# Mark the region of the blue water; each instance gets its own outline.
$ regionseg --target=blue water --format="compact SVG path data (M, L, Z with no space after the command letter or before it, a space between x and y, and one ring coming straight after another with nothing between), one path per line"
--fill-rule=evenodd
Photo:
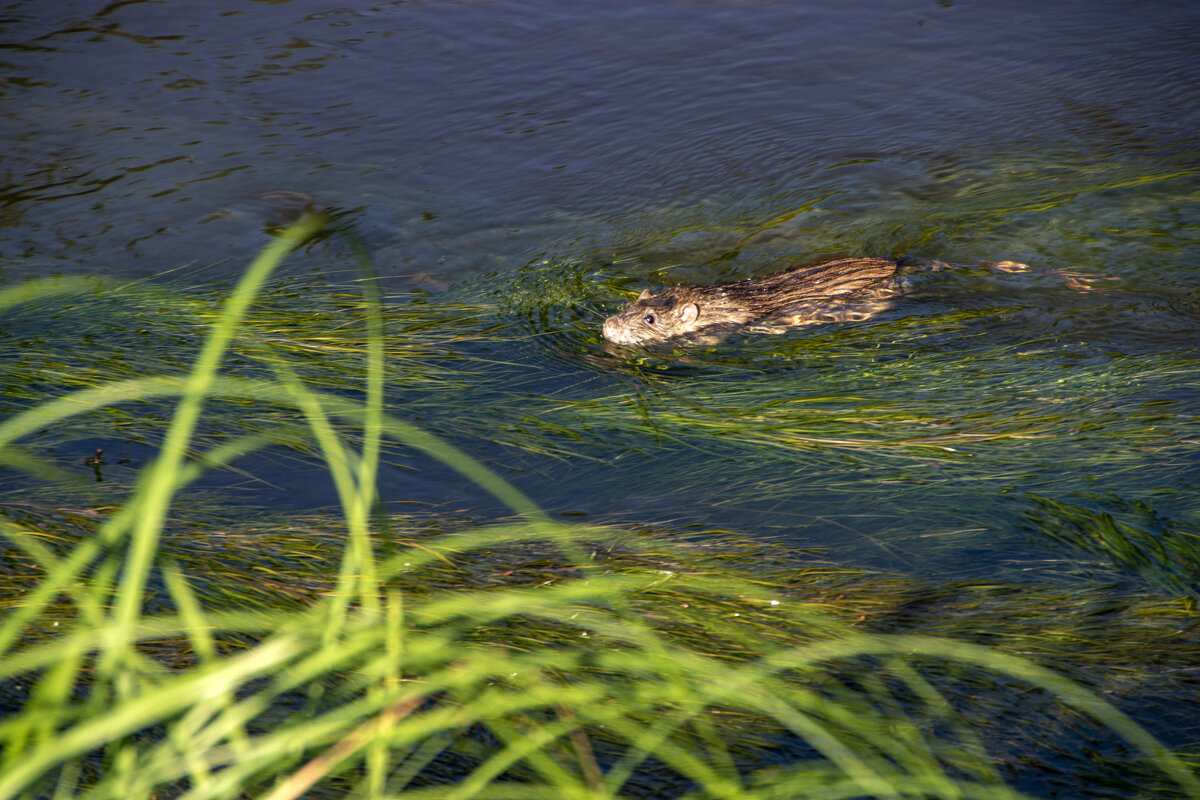
M511 268L538 252L601 251L671 224L671 210L697 206L696 221L711 230L748 217L760 220L832 191L840 212L853 216L900 199L943 194L955 178L1003 184L1009 176L988 172L999 159L1027 153L1037 162L1068 158L1076 169L1104 169L1107 159L1194 164L1200 69L1195 47L1200 11L1189 3L1151 2L1132 13L1127 3L944 2L856 3L697 2L572 4L560 2L391 3L358 10L296 0L283 3L9 3L2 19L5 201L0 251L9 275L54 269L148 275L188 264L234 275L262 240L262 228L295 195L347 211L377 249L384 271L426 275L433 286L467 280L482 269ZM943 255L983 259L1031 255L985 252L947 242ZM702 261L710 241L682 245L682 253ZM821 241L790 241L793 255L813 251Z

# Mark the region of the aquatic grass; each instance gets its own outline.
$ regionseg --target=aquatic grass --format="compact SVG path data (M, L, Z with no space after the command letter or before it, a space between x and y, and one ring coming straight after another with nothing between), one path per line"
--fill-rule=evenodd
M1122 363L1107 340L1081 356L1079 344L1060 331L1029 329L1031 315L1063 315L1062 304L1095 304L1097 298L1058 286L1054 294L1035 294L1033 276L1017 276L1028 286L1017 302L997 307L992 296L973 301L982 307L934 313L914 313L862 326L832 327L789 336L763 337L723 347L651 354L622 350L597 358L594 342L602 312L586 313L603 284L581 280L594 266L542 263L531 277L520 271L521 284L539 278L558 287L506 293L506 312L536 333L558 332L547 340L549 355L579 372L577 384L546 397L531 411L520 404L523 426L511 426L512 409L498 408L492 420L484 409L464 408L457 421L478 436L501 425L514 436L508 443L540 453L574 452L575 457L639 447L649 433L702 449L715 441L759 453L764 444L784 450L845 451L871 457L925 459L934 454L978 451L979 447L1044 439L1048 450L1057 438L1076 438L1082 413L1115 440L1138 434L1125 424L1147 416L1140 413L1099 418L1093 413L1101 396L1108 402L1134 399L1178 371L1193 374L1195 361L1171 352L1144 352L1144 341L1129 339L1139 358ZM606 385L577 366L588 361L624 374ZM1172 447L1171 431L1146 424L1158 446ZM945 272L939 280L963 290L954 300L961 306L971 288ZM528 375L506 370L497 379L529 381ZM1018 287L994 281L983 287L1010 293ZM1092 308L1107 330L1113 316ZM1191 423L1187 407L1176 416L1182 426ZM1050 371L1063 376L1048 386L1044 378Z
M777 337L724 351L699 353L686 362L638 362L596 354L594 344L559 335L551 369L543 364L544 335L517 357L495 359L479 345L521 342L502 329L448 346L443 326L421 325L423 354L406 349L415 336L389 335L386 352L407 367L395 380L406 383L410 372L431 376L405 395L405 404L433 430L472 441L489 441L505 451L575 462L609 462L678 445L699 455L681 460L697 483L704 483L703 469L726 458L819 466L852 454L861 464L915 472L924 481L940 480L937 468L922 468L939 459L959 465L959 472L982 482L1011 479L996 463L1012 452L1058 460L1065 444L1074 460L1132 470L1145 468L1146 450L1124 447L1133 438L1163 465L1186 454L1174 432L1189 425L1188 403L1158 409L1157 418L1137 407L1149 388L1171 383L1188 364L1168 355L1081 365L1047 386L1043 376L1076 356L1067 348L1042 341L997 344L980 329L969 361L945 355L944 324L972 320L970 313L960 312L800 337ZM324 344L297 350L307 382L332 391L353 391L353 361L343 354L361 351L362 340L343 319L314 335L300 313L273 309L274 320L264 327L281 349L312 335ZM550 263L554 280L590 296L584 267ZM532 308L500 309L516 319L548 313L551 323L560 319L531 295ZM405 306L389 317L437 320L437 310L421 316ZM565 294L539 284L539 292L568 308ZM914 354L906 337L934 339ZM456 329L473 319L470 307L462 307ZM485 315L471 323L481 330L495 327ZM269 359L246 352L245 362L269 364ZM311 320L320 329L338 315ZM240 414L235 424L248 426L255 418ZM521 271L522 280L537 272L533 265ZM455 308L456 301L440 300L437 306ZM305 305L320 305L319 297L306 297ZM1178 420L1175 428L1161 424L1163 418ZM1098 412L1100 397L1111 410ZM882 350L884 361L869 356Z
M964 642L859 628L869 592L838 601L849 588L828 565L817 571L833 584L734 569L712 549L651 541L611 529L556 523L517 488L449 442L383 410L384 327L378 316L366 319L365 387L354 393L314 389L300 361L258 342L241 323L265 274L318 223L309 221L287 232L253 265L185 375L145 375L72 391L0 422L0 454L20 440L107 406L179 398L163 442L170 445L120 509L71 522L52 535L54 513L7 517L1 529L22 551L16 565L35 587L8 587L0 681L30 689L27 702L1 723L0 797L41 794L136 798L176 792L191 797L269 796L468 797L615 797L689 793L714 797L913 795L1013 797L957 705L970 695L946 691L946 672L970 688L1008 682L1032 686L1127 742L1185 796L1200 796L1196 778L1172 753L1099 695L1023 658ZM204 471L295 435L295 420L287 419L284 436L252 432L206 448L195 446L201 413L219 398L300 413L340 492L343 519L324 530L218 532L187 525L181 491ZM375 513L375 475L385 437L449 465L520 515L515 523L418 536ZM222 540L248 567L207 576ZM240 334L255 365L222 366ZM315 559L306 571L294 565L305 550ZM378 304L367 273L365 307ZM27 452L11 463L34 464Z
M888 365L888 382L899 387L912 377L913 393L931 400L926 404L874 399L876 387L855 396L854 385L844 386L840 394L824 394L819 386L809 386L809 396L789 395L790 388L744 375L745 382L737 387L708 381L700 374L684 383L651 370L639 371L634 391L623 388L607 397L555 397L542 402L543 409L522 416L521 438L512 443L545 451L558 450L593 431L617 434L630 448L644 431L700 448L715 441L757 451L764 445L791 452L798 448L837 450L904 459L923 458L931 451L975 450L981 445L1042 439L1071 438L1081 429L1076 409L1091 407L1097 394L1118 398L1166 373L1173 365L1142 361L1135 369L1111 369L1107 366L1072 376L1075 400L1036 403L1037 395L1063 395L1063 388L1036 384L1035 370L1011 376L1000 386L993 377L957 370L940 375L928 361L908 367ZM1133 409L1128 415L1116 410L1105 427L1129 433L1120 423L1145 416ZM459 417L459 424L478 431L491 426L469 410ZM1145 444L1173 447L1171 430L1159 427ZM1034 400L1014 413L1010 405L1014 394ZM996 397L995 402L979 401L980 395ZM604 435L590 439L601 445Z
M1034 494L1030 496L1034 504L1026 515L1039 534L1049 539L1120 566L1162 590L1200 599L1200 525L1187 526L1162 519L1145 503L1132 504L1119 502L1115 504L1119 512L1138 517L1145 527L1139 527L1115 518L1111 511L1096 511L1077 504L1070 504Z
M643 448L649 436L695 448L758 451L765 445L781 453L850 454L912 461L979 450L980 446L1074 437L1080 422L1115 440L1140 434L1127 424L1146 414L1095 415L1095 397L1136 399L1142 387L1159 386L1172 371L1191 369L1177 356L1156 353L1125 364L1108 358L1078 365L1079 353L1049 336L1029 335L998 343L992 323L1005 315L991 308L910 316L877 324L750 341L739 347L656 359L598 352L595 325L586 310L601 297L594 267L539 259L512 279L519 292L499 286L505 301L496 309L445 298L434 304L398 306L388 317L379 351L406 369L394 371L391 385L406 391L405 404L430 420L430 428L541 457L601 460ZM297 362L307 384L332 392L358 392L356 355L368 347L359 330L348 323L363 307L343 297L327 306L322 294L284 294L272 295L272 308L257 310L235 342L238 374L273 380L267 349ZM100 379L95 368L69 362L58 369L13 370L13 383L24 384L53 375L60 388L88 386ZM214 414L213 431L250 427L254 417ZM1161 447L1171 447L1170 431L1147 423L1143 428ZM1064 369L1072 360L1079 366L1050 387L1042 380L1048 370ZM152 419L140 424L150 442L162 439ZM57 435L86 430L81 420L57 427ZM153 370L153 363L132 364L125 369ZM517 354L497 358L495 344ZM1189 409L1181 406L1176 417L1186 425ZM972 346L965 364L961 351L964 341ZM952 359L945 355L951 341L958 350ZM122 411L105 411L114 422Z
M502 661L504 651L539 657L549 641L555 648L570 647L582 641L580 631L590 634L586 639L604 655L615 639L627 642L630 635L619 618L606 622L606 617L594 618L595 607L579 608L576 603L603 596L604 591L588 585L577 586L557 597L545 593L547 576L553 584L573 584L561 571L523 576L522 585L543 585L533 597L524 591L479 594L504 566L533 558L537 564L553 552L528 551L530 527L518 524L504 529L479 530L446 537L437 536L428 542L451 556L453 562L481 547L503 547L504 541L520 548L517 552L480 564L472 578L460 568L441 580L445 588L430 595L405 593L405 618L413 620L417 628L404 639L411 644L416 630L442 633L452 651L444 657L454 659L465 658L464 642L473 641L486 648L484 658L499 676L504 669L529 668L529 664ZM679 640L688 652L705 652L717 648L720 662L750 658L779 646L792 646L799 640L850 629L839 626L819 604L796 603L778 583L764 583L761 578L748 584L708 570L696 571L695 556L679 550L676 555L689 560L662 562L673 550L663 542L638 542L634 536L627 544L634 560L620 570L636 580L630 587L639 600L641 613L665 621L674 616L689 626L697 626L697 632ZM257 624L248 624L253 615L244 613L212 612L207 615L208 629L218 631L240 630L261 635L276 629L278 618L259 613ZM420 570L423 566L446 563L424 551L409 551L398 554L381 567L380 574L391 579ZM171 624L178 632L196 630L181 613L178 622L147 620L145 635L149 640L171 634ZM223 547L262 553L262 535L249 530L235 538L222 537ZM212 544L203 539L193 542L188 538L170 546L169 551L176 560L181 556L180 545L191 549L201 565L209 560ZM280 542L277 558L281 564L295 561L295 548L313 547L299 532L291 541ZM51 664L59 655L56 649L34 663L21 658L5 663L18 674L37 663ZM312 564L309 581L325 580L337 571ZM314 550L334 568L337 561L335 548L327 546ZM530 613L561 628L557 633L527 621ZM640 566L639 552L659 550L658 561ZM692 614L678 609L704 604L717 614ZM844 601L847 612L858 613L868 607L857 600ZM602 541L606 533L595 529L578 531L581 536ZM306 619L323 619L323 613L308 610L306 606L290 606L307 610ZM231 591L245 580L242 573L230 576ZM335 540L336 529L331 519L326 536L331 545ZM388 663L371 667L365 663L355 671L388 669ZM742 724L761 731L762 722L752 722L753 715ZM737 553L727 541L722 548L714 548L713 557L721 550ZM315 627L301 625L313 638L319 634ZM464 581L479 587L475 591L463 592ZM836 591L841 594L855 590L844 583ZM524 626L529 626L529 638L517 635ZM478 627L479 632L464 639L462 634ZM103 635L92 632L92 642L103 641ZM725 642L718 646L709 638L715 635ZM838 699L838 703L850 703L853 695ZM740 642L740 656L729 646ZM719 624L725 619L738 621L735 625ZM762 559L752 558L746 564L758 564ZM759 676L754 677L756 685L765 685ZM570 663L555 662L564 670ZM195 736L183 739L194 743ZM735 609L738 617L729 617ZM770 602L782 600L778 606ZM847 674L843 665L839 672Z
M576 719L599 724L602 728L589 734L601 737L591 745L604 748L605 731L614 729L642 745L632 752L632 765L652 754L659 760L673 755L690 776L720 786L715 774L694 761L699 755L688 755L696 745L680 726L686 726L686 715L682 721L662 711L680 702L683 708L707 704L731 709L744 720L730 729L720 722L724 736L736 735L740 727L761 731L764 720L755 721L765 712L758 705L764 702L773 709L765 719L782 717L784 729L820 739L822 734L800 718L789 721L788 704L801 702L801 707L823 718L834 712L838 721L823 748L835 748L845 735L874 741L876 732L889 728L895 736L897 719L873 720L870 705L862 706L862 698L827 685L826 690L835 694L802 699L811 692L811 680L820 678L824 670L811 670L826 659L851 658L866 651L876 656L887 652L905 653L906 660L918 653L939 660L942 655L927 637L895 637L881 642L876 637L857 636L842 628L851 638L837 646L822 631L835 632L839 627L819 607L784 599L781 603L771 604L786 596L760 583L758 587L719 575L689 575L686 571L669 574L641 569L608 579L609 586L559 579L531 594L527 588L480 594L460 591L440 591L426 597L407 595L403 617L413 621L405 636L405 685L449 691L465 685L480 687L466 694L479 700L472 712L454 704L427 709L435 719L413 719L417 730L412 735L426 735L431 728L452 734L472 719L485 719L500 726L523 707L536 712L527 725L540 718L536 711L548 706L571 708ZM604 610L604 597L620 586L635 597L644 597L643 613L653 610L656 617L692 602L709 605L723 595L735 600L733 607L748 621L761 620L764 637L747 635L753 630L738 623L733 638L749 649L741 656L734 656L734 664L747 658L744 668L730 669L730 655L717 656L716 662L693 647L672 648L670 656L689 678L686 694L665 692L652 663L626 650L644 643L621 616ZM199 729L197 734L177 737L193 747L216 735L214 749L199 758L211 769L224 764L222 780L251 775L261 767L248 754L267 759L272 752L321 743L357 743L355 732L370 724L374 714L398 713L394 705L382 705L389 698L380 698L378 702L369 704L356 693L353 708L337 705L321 717L322 725L307 725L302 730L280 729L254 737L240 756L221 743L217 732ZM384 627L356 618L346 636L334 651L317 645L320 630L298 619L297 631L287 635L304 636L311 653L303 663L287 668L288 679L278 678L272 691L283 693L307 674L327 674L329 668L350 669L343 679L352 686L376 675L386 675L395 665L380 655L379 637L390 634ZM245 613L211 612L208 615L208 628L219 631L240 630L263 635L278 628L279 618L270 614L258 614L257 625L249 621L255 616ZM936 783L921 783L911 775L906 779L867 756L871 766L858 767L860 792L882 770L901 792L906 785L942 786L942 792L950 791L944 777ZM482 531L462 534L480 546L493 546L506 540L518 545L529 542L527 526L513 526L509 531ZM183 616L144 620L147 640L195 629ZM168 778L180 766L169 742L158 745L153 758L148 752L137 764L153 767ZM546 685L544 676L515 680L529 670L550 669L573 676L570 686L561 690ZM26 655L8 668L18 673L35 663L52 664L62 654L59 642L40 653L36 662ZM891 757L905 757L905 765L931 764L922 754L924 739L912 738L914 751L897 750L889 745ZM474 659L465 643L473 640L484 649L479 654L485 672L463 676L464 661ZM754 656L766 657L780 647L779 627L792 630L789 645L796 653L779 653L757 666ZM265 709L268 702L261 691L250 701L224 713L232 716L247 715L252 708ZM543 632L527 642L538 644L514 649L511 639L525 625L530 625L530 633ZM487 687L476 682L486 679L486 684L505 676L503 695L471 693ZM577 775L569 781L559 773L553 791L582 791ZM546 622L563 630L551 640L555 654L545 652ZM515 757L524 754L528 736L518 737L505 752ZM801 670L795 683L772 676L775 670ZM471 552L466 540L446 548L447 554ZM93 646L104 640L104 632L81 631ZM808 789L827 786L829 781L808 774ZM304 609L304 621L324 618L324 610ZM395 559L380 574L395 578L400 565ZM838 663L840 675L858 674L854 664ZM406 741L397 731L388 741L403 750ZM648 680L646 696L625 694ZM429 646L441 641L442 648L432 664ZM986 654L995 652L977 648L978 658L991 670ZM797 647L796 643L817 635L821 637L810 645ZM789 774L786 777L799 792L799 775ZM768 780L761 796L771 796L771 786L778 785ZM703 624L703 615L688 618L689 624ZM246 536L245 547L254 547L255 536ZM549 696L527 697L523 689ZM485 708L496 716L475 716ZM600 537L601 531L584 531L587 536ZM599 670L598 684L587 677ZM404 717L420 717L411 708ZM716 719L730 719L728 709ZM478 629L477 638L462 636ZM976 769L984 769L985 762L976 761ZM404 558L420 559L420 552ZM495 775L494 770L484 770L483 775ZM1027 667L1017 674L1029 676ZM889 796L890 792L879 791L878 796ZM443 671L450 668L454 680ZM615 709L606 703L620 702ZM866 666L866 676L875 670ZM337 753L349 746L338 745Z
M678 607L669 600L681 580L697 586L711 584L702 612L679 606L671 615L687 622L676 635L688 636L691 624L705 617L737 619L737 626L754 624L736 601L726 605L715 597L723 577L732 572L776 597L802 601L803 606L832 617L872 629L893 631L934 630L945 636L986 637L1008 641L1013 650L1039 649L1038 637L1057 627L1061 632L1048 640L1066 656L1057 667L1103 671L1105 662L1128 665L1139 650L1156 650L1158 666L1186 656L1189 639L1177 640L1177 656L1169 655L1165 641L1178 638L1178 626L1188 619L1186 606L1174 601L1136 595L1121 598L1099 588L1069 592L992 582L964 582L937 587L924 581L845 567L777 545L766 545L708 529L681 544L681 532L641 533L622 529L572 526L573 534L587 542L592 561L607 570L632 571L654 576L641 595L660 597L659 611ZM162 556L203 579L196 588L218 606L240 605L255 596L254 606L275 597L283 608L296 608L335 589L343 525L334 517L218 521L209 512L162 543ZM392 517L377 544L385 573L406 581L405 591L423 595L457 588L462 591L556 583L578 574L550 544L531 539L537 533L526 524L472 528L464 520L453 525L436 518ZM45 541L47 547L68 550L90 537L98 523L95 518L62 519L62 513L30 506L21 514L25 543ZM1111 641L1096 640L1093 631L1099 606L1107 610L1102 624L1113 632ZM694 627L695 636L708 637L720 618ZM13 575L36 577L32 563ZM1162 628L1140 628L1152 619L1163 619ZM247 574L257 575L261 583L246 584ZM826 632L841 630L831 618Z
M711 194L686 206L650 207L627 215L611 252L622 265L613 277L618 282L637 285L652 281L706 282L758 275L794 264L798 254L814 262L852 256L904 256L916 262L930 258L960 265L1009 259L1039 268L1077 266L1123 276L1155 271L1163 264L1194 262L1187 230L1195 194L1196 162L1194 142L1179 141L1148 157L1145 148L1127 149L1106 142L1106 155L1097 159L1096 149L1078 145L1097 136L1091 129L1057 146L1016 149L1005 154L971 152L969 148L914 159L884 158L816 165L812 171L794 173L785 186L765 199L760 192ZM871 164L859 174L857 164Z

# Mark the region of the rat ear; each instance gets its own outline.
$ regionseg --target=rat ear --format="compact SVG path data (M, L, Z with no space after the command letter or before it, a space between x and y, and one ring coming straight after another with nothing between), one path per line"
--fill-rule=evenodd
M643 300L648 299L651 295L649 289L642 289L642 292L638 295L637 300Z
M690 324L697 319L699 311L697 304L693 303L688 303L679 308L676 313L682 324Z

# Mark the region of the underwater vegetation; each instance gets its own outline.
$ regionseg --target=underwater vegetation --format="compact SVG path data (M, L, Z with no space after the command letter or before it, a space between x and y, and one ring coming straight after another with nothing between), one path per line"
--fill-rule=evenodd
M586 521L545 510L529 496L538 471L512 479L462 446L478 440L526 465L654 461L668 442L689 453L766 454L742 498L779 496L782 463L827 475L831 464L883 459L897 481L939 489L938 469L989 449L1050 443L1081 425L1068 414L957 413L958 396L923 413L863 394L871 382L904 379L887 357L841 373L841 390L819 366L887 335L913 343L944 335L905 317L812 340L807 375L824 377L805 398L738 379L772 371L797 340L749 345L741 361L715 350L710 360L602 352L589 309L612 285L589 268L543 264L541 280L585 301L566 310L532 280L495 310L466 290L439 298L386 295L358 244L359 292L298 290L270 279L279 263L323 228L314 217L281 231L219 304L154 288L61 278L5 287L4 364L0 584L0 797L374 798L829 797L1022 797L1086 789L1089 797L1200 797L1195 706L1200 629L1195 590L1200 554L1193 525L1101 495L1075 503L1022 491L1015 505L1026 536L1065 552L1058 584L1019 581L1017 571L942 579L850 564L827 553L712 525ZM397 511L383 495L381 473L449 473L502 510L484 520L431 507ZM269 458L280 474L318 464L336 493L336 512L261 510L234 491L270 482L247 466ZM1111 412L1144 450L1183 459L1171 408L1117 399ZM971 352L977 372L955 370L949 357L910 390L919 396L994 379L977 366L1017 347L998 335ZM1070 407L1129 378L1086 366L1071 373ZM484 405L479 386L501 375L508 398ZM701 485L721 468L699 460L682 485ZM1166 356L1129 366L1144 378L1171 367ZM512 371L517 354L535 352L546 368ZM1026 483L978 469L954 480ZM1030 375L1011 375L1006 386L1041 392ZM91 349L59 347L62 337L91 343ZM1094 440L1105 449L1116 435L1099 428ZM542 335L565 321L565 339Z

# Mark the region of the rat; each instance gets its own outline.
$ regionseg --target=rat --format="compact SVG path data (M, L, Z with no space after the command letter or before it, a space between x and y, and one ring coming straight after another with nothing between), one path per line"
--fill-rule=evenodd
M747 329L766 328L761 326L788 328L832 322L864 319L892 306L899 289L894 278L898 262L879 258L850 258L729 283L706 286L673 286L652 295L648 289L603 323L603 337L613 344L646 346L676 341L688 343L712 343Z

